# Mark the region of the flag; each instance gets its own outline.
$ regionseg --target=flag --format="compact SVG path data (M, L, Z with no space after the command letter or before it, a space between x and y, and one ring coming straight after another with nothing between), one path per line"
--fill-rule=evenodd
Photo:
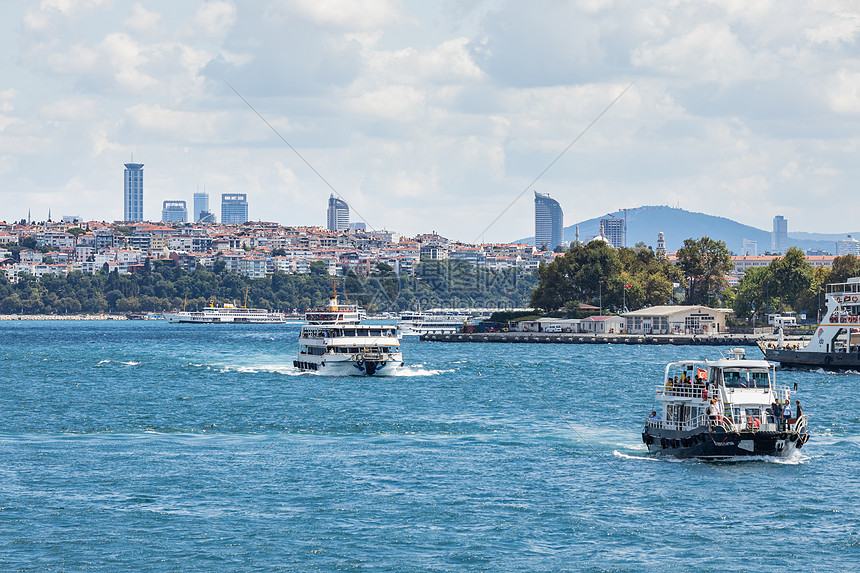
M697 378L704 381L707 380L707 372L705 369L697 368Z
M632 284L628 284L630 283L624 285L625 290L626 289L632 288Z

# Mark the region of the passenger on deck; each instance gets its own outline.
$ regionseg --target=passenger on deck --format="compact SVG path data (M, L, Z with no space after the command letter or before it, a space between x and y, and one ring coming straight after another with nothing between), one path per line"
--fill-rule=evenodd
M649 423L654 424L652 425L658 426L659 424L662 420L661 416L655 411L652 411L650 416L648 418Z
M801 418L802 414L802 410L801 403L797 399L795 403L796 405L796 417L797 419Z
M783 430L787 430L788 428L789 421L791 417L791 405L789 400L787 400L783 408Z

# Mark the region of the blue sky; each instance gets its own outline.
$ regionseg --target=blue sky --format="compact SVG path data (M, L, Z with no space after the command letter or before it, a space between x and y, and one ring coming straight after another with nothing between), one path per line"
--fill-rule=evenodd
M412 234L435 231L459 240L508 241L533 234L532 188L481 237L479 233L632 81L634 86L532 187L560 200L567 224L642 204L667 204L727 217L768 230L776 213L788 217L790 231L855 232L860 133L860 7L854 2L704 0L643 2L637 0L515 1L282 0L234 1L14 0L0 4L0 219L73 215L108 221L122 218L122 164L132 158L145 164L145 216L157 221L163 200L185 199L205 187L215 208L221 193L248 193L251 218L290 224L324 224L329 188L226 86L228 81L372 226Z

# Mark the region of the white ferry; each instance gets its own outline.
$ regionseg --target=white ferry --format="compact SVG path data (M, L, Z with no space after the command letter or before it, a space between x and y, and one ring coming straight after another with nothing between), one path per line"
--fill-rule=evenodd
M244 324L256 324L267 323L272 324L285 322L285 317L283 313L259 309L240 307L228 303L216 308L213 303L200 311L183 311L172 313L165 313L164 317L170 323L217 324L229 323Z
M308 311L305 316L307 324L302 327L299 338L299 354L293 365L303 371L311 371L333 376L392 375L404 366L396 324L372 324L363 322L365 312L354 305L340 305L335 295L325 309Z
M746 360L744 349L733 349L729 357L715 361L684 361L671 363L666 366L663 382L656 387L656 407L647 421L641 437L649 450L682 458L721 459L748 456L786 457L806 443L809 437L807 430L807 416L796 410L797 404L791 404L791 391L786 387L778 387L775 382L776 365L765 360Z
M401 336L406 339L419 337L425 334L454 334L470 318L470 314L459 313L440 309L427 311L408 311L400 312L398 316L398 324Z
M759 346L767 359L778 362L785 366L831 370L860 369L860 277L848 278L846 283L827 284L825 289L826 309L825 317L816 329L810 340L786 341L781 328L778 340L759 340Z

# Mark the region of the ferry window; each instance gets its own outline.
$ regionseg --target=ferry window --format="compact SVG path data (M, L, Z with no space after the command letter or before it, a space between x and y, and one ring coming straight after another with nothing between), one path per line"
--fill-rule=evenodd
M372 330L369 332L370 336L380 336L380 330Z
M759 408L748 408L745 410L747 418L757 418L761 421L761 409Z

